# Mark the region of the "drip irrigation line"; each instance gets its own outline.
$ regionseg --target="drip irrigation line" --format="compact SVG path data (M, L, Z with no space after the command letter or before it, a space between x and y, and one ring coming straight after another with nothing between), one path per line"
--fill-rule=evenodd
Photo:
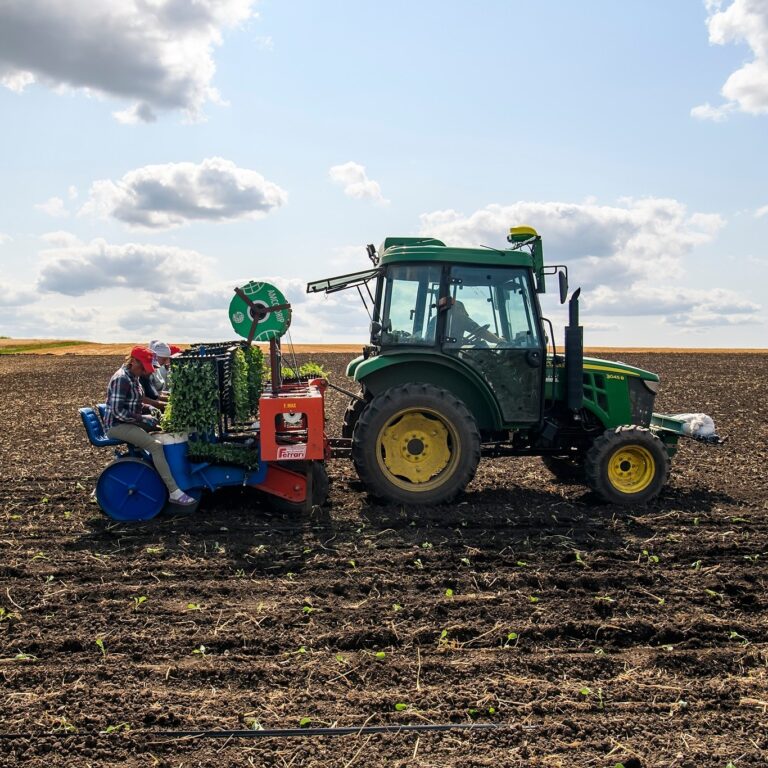
M409 724L395 725L292 728L227 730L185 730L163 731L152 730L140 731L127 731L130 735L148 737L160 737L169 739L196 738L228 739L237 738L283 738L380 734L414 732L441 732L458 730L475 731L499 730L512 727L504 723L444 723L442 724ZM0 740L10 740L27 739L53 736L61 738L107 736L114 735L101 732L80 732L73 733L47 733L43 734L21 733L0 733Z

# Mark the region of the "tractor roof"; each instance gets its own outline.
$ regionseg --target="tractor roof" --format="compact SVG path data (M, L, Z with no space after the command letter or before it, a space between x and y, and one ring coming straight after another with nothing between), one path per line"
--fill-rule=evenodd
M446 246L442 241L431 238L408 238L388 237L382 244L379 250L382 265L404 262L445 262L506 267L513 266L535 267L534 258L527 249L520 248L511 250L482 247L467 248Z

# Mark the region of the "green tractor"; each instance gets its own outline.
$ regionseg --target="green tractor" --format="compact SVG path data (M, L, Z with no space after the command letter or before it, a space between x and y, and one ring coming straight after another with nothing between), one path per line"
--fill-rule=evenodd
M346 374L360 384L360 394L351 393L340 440L333 440L335 455L350 455L369 493L396 503L435 504L449 502L472 480L481 457L540 456L549 470L560 479L581 479L609 503L642 504L656 497L665 485L679 437L687 436L713 443L721 442L712 428L695 433L686 417L653 414L654 399L660 387L658 375L629 365L584 357L578 314L579 289L570 298L563 354L557 352L551 323L543 317L537 295L546 291L546 276L558 276L561 304L568 296L567 267L544 265L541 237L530 227L511 228L506 249L449 247L434 238L387 238L378 251L368 245L372 269L307 284L308 293L333 292L356 286L365 303L372 302L370 344L348 366Z

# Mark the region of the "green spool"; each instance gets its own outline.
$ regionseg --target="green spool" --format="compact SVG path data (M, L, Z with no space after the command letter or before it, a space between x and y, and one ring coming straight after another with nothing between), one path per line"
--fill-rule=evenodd
M252 281L240 288L243 293L254 306L250 305L242 296L236 294L231 301L229 308L229 317L233 328L238 335L247 339L251 331L257 308L266 308L288 304L285 297L275 286L267 283ZM274 338L279 338L288 330L291 320L291 310L287 308L267 313L265 317L259 320L253 340L259 342L266 342Z

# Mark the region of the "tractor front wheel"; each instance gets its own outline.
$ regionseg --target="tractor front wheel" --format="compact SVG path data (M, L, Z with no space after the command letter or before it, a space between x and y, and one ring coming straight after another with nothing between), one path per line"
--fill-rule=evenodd
M449 392L428 384L410 383L389 389L374 397L360 415L353 435L352 456L360 478L372 494L397 503L422 504L438 504L450 501L473 479L480 457L480 436L474 419L464 404Z
M608 502L625 505L640 504L650 501L658 495L667 481L670 465L667 453L662 442L646 428L632 425L619 427L605 432L595 440L586 457L585 470L588 485Z

